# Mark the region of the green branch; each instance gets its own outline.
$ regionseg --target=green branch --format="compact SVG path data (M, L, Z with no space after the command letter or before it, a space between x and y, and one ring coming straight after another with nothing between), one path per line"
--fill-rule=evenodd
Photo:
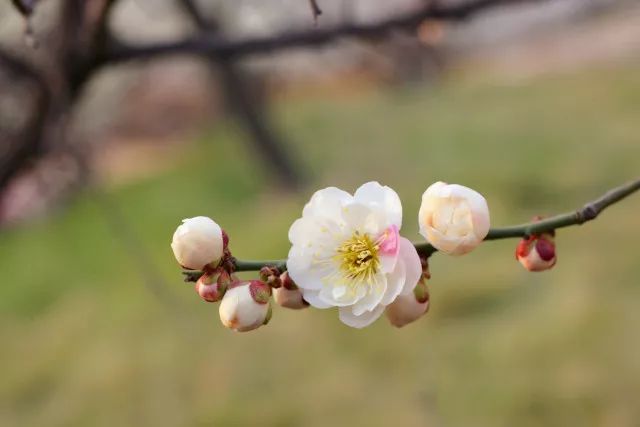
M558 215L539 221L512 226L491 229L484 240L495 240L511 238L520 238L551 231L561 228L582 224L595 219L605 209L632 194L640 189L640 178L610 190L599 198L586 204L581 208L572 212ZM235 260L235 271L257 271L266 266L273 266L282 271L286 270L286 259L266 261L251 261ZM414 243L418 253L424 256L429 256L438 251L430 243ZM201 272L191 271L184 271L187 278L199 276Z
M281 271L286 271L286 259L280 259L282 260L260 261L255 261L235 260L235 271L258 271L262 268L266 266L275 267Z
M576 225L580 225L594 219L607 207L621 200L635 192L640 190L640 178L610 190L599 198L586 204L580 209L573 212L558 215L539 221L512 226L497 228L492 228L484 240L496 240L510 238L521 238L536 234L553 231L557 229ZM419 253L428 256L437 251L433 246L427 243L420 243L415 245Z

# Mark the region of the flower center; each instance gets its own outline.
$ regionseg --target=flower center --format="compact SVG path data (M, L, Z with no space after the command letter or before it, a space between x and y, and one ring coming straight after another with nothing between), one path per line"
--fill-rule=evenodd
M366 234L361 234L356 231L351 238L343 242L337 249L337 254L334 258L340 263L340 267L346 278L354 282L372 281L374 276L377 272L380 264L378 253L380 244L376 241L372 241L370 237Z

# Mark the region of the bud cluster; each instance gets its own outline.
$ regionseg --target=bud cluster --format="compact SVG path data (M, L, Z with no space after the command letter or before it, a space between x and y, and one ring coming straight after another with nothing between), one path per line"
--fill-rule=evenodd
M233 272L235 268L234 260L229 249L229 237L213 219L201 216L184 220L174 234L171 246L176 260L185 269L186 281L195 281L194 289L205 302L220 302L219 311L221 322L230 329L240 332L253 330L269 322L272 313L271 296L281 306L293 309L301 309L309 305L303 298L301 292L286 272L282 273L275 267L265 266L260 271L260 280L241 281Z

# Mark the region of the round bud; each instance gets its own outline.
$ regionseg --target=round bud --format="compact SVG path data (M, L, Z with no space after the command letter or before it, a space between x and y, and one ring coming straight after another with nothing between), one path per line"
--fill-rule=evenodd
M219 225L209 218L202 216L184 219L182 224L175 231L171 245L175 257L181 266L188 269L201 270L210 265L216 267L223 255L224 246L223 232Z
M553 267L557 261L554 241L551 234L546 233L541 235L534 235L520 241L516 249L516 257L523 267L529 271L537 272L547 270Z
M425 314L429 308L429 294L426 284L421 280L416 286L413 293L406 295L399 295L394 302L387 306L385 313L391 324L399 328L415 321Z
M301 292L290 277L286 271L280 277L281 286L273 289L274 300L280 306L291 309L302 309L307 307L310 305L304 300Z
M226 290L226 286L221 286L219 281L214 281L213 274L205 273L198 280L195 285L196 290L202 299L208 302L215 302L221 300Z
M270 309L269 299L270 293L270 289L263 283L259 281L250 281L248 282L240 282L233 285L226 291L219 308L220 319L225 326L235 331L242 332L253 330L268 322Z
M421 234L425 237L430 244L440 251L452 255L462 255L471 251L482 242L487 235L490 227L490 214L486 199L476 191L461 185L436 182L429 187L423 194L418 219Z

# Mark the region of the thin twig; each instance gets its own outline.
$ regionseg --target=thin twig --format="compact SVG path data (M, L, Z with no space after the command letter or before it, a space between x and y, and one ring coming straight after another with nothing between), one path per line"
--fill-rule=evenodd
M573 212L562 214L540 221L513 226L498 228L492 228L485 239L486 241L513 238L520 238L551 231L561 228L582 224L595 219L603 210L640 190L640 178L610 190L599 198L587 203L581 208ZM286 259L280 260L258 261L235 260L236 271L257 271L266 266L276 267L281 271L286 270ZM417 251L422 255L427 257L438 251L430 243L414 243ZM199 272L184 272L196 275Z
M318 4L317 0L309 0L310 5L315 25L318 21L318 17L323 13L321 9Z

